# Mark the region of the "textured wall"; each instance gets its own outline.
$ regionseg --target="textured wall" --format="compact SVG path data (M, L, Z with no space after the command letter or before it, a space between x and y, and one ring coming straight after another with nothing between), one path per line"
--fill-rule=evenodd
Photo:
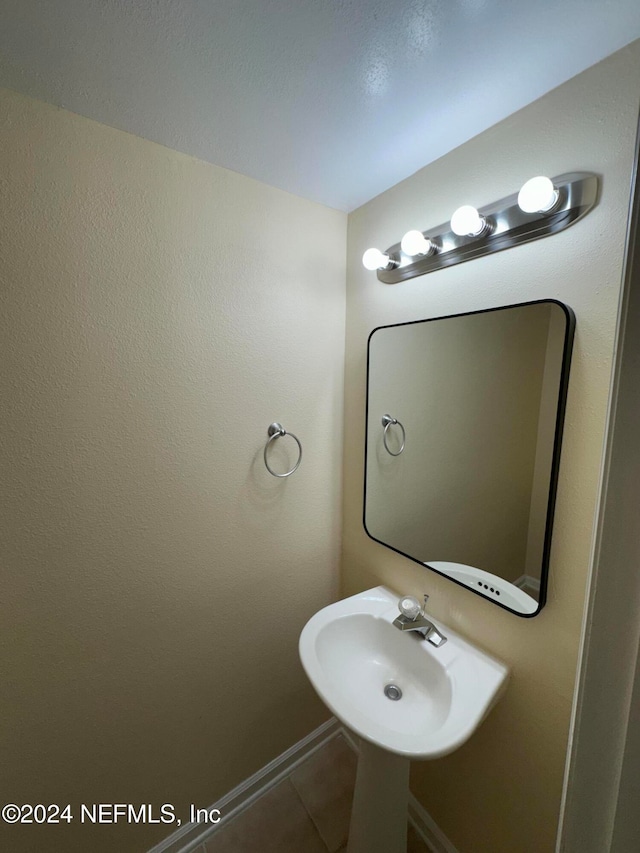
M640 43L633 44L434 163L349 215L345 422L344 593L351 593L382 582L403 593L431 592L431 612L512 666L512 678L506 695L472 739L451 757L413 766L412 789L462 853L550 853L554 848L586 580L588 573L618 305L640 83ZM504 611L369 540L361 526L367 334L376 326L548 297L560 299L576 310L577 324L556 510L548 605L538 617L527 621ZM582 222L555 236L393 286L385 286L363 269L360 260L364 248L394 244L408 228L426 228L443 221L462 203L486 204L517 190L526 179L537 174L555 175L578 168L602 175L601 202Z
M145 802L208 805L327 718L297 660L297 635L308 617L335 597L339 554L346 216L6 90L0 93L0 547L2 799L20 802ZM3 829L1 848L16 853L38 849L74 851L141 851L172 827L79 827ZM275 419L300 436L306 453L297 475L282 481L267 475L261 458L268 424ZM274 465L286 465L292 441L274 453Z

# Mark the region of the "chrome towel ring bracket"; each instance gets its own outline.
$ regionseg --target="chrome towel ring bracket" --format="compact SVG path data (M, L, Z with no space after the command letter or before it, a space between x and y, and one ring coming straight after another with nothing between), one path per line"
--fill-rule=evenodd
M381 422L384 428L383 435L383 441L386 451L393 456L399 456L404 451L406 436L405 430L401 422L388 414L382 416ZM394 425L397 425L402 432L402 440L400 448L397 452L393 452L389 447L387 441L389 428Z
M265 465L269 473L278 478L284 478L289 476L297 470L300 464L302 457L302 446L300 441L294 434L287 432L280 423L274 422L268 428L268 433L269 437L264 448L264 459ZM297 443L299 451L298 459L292 469L284 473L278 473L273 470L268 463L267 454L270 444L275 440L286 435L290 436Z

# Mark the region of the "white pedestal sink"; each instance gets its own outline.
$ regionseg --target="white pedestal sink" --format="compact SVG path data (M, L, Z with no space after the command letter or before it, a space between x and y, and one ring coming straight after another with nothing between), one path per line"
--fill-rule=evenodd
M416 633L399 631L392 623L398 615L398 597L385 587L377 587L328 606L313 616L302 631L299 644L300 659L314 688L333 714L362 739L352 814L348 853L406 853L406 838L409 759L437 758L453 751L472 735L506 687L508 667L480 651L438 621L432 620L448 641L437 649Z

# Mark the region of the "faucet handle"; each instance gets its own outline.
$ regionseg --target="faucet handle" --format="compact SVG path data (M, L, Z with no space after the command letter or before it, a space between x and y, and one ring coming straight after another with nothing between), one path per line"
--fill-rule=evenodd
M423 615L424 611L418 600L413 596L408 595L402 597L398 603L398 607L402 615L411 621L414 621Z

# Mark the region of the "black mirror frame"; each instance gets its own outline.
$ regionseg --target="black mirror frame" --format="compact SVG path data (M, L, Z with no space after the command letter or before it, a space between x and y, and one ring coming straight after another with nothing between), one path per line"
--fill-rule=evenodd
M541 299L527 302L406 322L379 326L373 329L369 335L367 343L367 366L365 420L364 478L363 509L363 526L366 533L373 541L440 575L450 581L513 614L523 618L531 618L539 614L546 603L552 535L560 464L561 449L576 321L575 314L569 306L557 299ZM540 591L537 609L531 613L519 612L486 595L481 591L460 582L373 536L366 527L368 439L370 382L370 355L372 338L375 333L383 329L414 325L442 320L519 308L538 304L554 304L559 306L565 314L566 326L562 358L552 461L547 508L540 583Z

